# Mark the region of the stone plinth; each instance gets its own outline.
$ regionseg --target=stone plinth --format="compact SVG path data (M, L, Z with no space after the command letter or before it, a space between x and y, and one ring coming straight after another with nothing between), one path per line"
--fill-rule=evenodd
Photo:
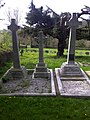
M50 78L50 72L47 67L47 65L43 65L41 66L38 64L37 63L35 70L33 74L33 78Z
M72 64L68 64L66 61L65 63L63 63L60 69L60 76L62 80L69 80L67 79L72 80L79 80L77 79L81 80L84 80L85 79L83 74L82 71L77 63Z
M19 69L16 69L12 67L13 68L11 68L5 73L3 77L5 77L11 80L21 79L22 78L26 78L27 76L27 71L25 67L24 66Z

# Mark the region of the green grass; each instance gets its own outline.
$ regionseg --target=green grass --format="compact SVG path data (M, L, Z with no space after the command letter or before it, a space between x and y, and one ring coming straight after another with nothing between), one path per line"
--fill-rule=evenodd
M3 46L3 48L0 47L0 55L2 53L12 51L10 50L12 49L7 46Z
M0 77L2 77L2 76L12 65L12 63L10 62L6 62L8 63L4 63L1 67L0 65Z
M58 96L59 97L0 97L0 120L90 120L90 100L84 99L76 99L66 98L62 98Z
M69 98L65 98L58 96L56 97L0 97L0 120L90 120L90 100L88 99L81 99ZM44 54L45 58L45 62L48 66L48 68L52 68L53 70L57 67L60 67L62 63L66 61L66 53L67 55L66 49L64 56L59 58L57 56L56 58L56 53L46 53ZM23 56L20 56L21 61L21 65L23 65L27 68L35 68L35 67L38 62L38 51L37 53L33 52L24 52ZM76 60L77 62L90 63L90 55L85 55L85 50L78 50L80 51L76 51ZM4 66L0 67L0 76L8 69L11 67L11 63L6 63ZM81 67L85 70L90 70L90 66L86 66L88 67ZM83 53L82 57L78 54L82 51ZM51 50L54 51L54 50L55 49ZM51 49L46 49L49 50Z
M45 62L48 66L48 68L52 68L54 70L56 68L61 66L63 62L66 62L67 60L67 50L65 50L64 54L65 55L59 58L55 55L57 54L53 52L58 50L55 49L46 49L43 51L47 51L45 50L51 51L52 50L52 53L46 53L44 52L44 58ZM35 67L38 62L38 52L30 52L31 49L30 48L28 49L29 51L28 52L24 52L23 56L21 56L21 64L25 66L27 67L25 68L35 68ZM90 65L90 55L86 55L85 52L89 51L87 50L76 50L76 56L75 60L76 62L87 63L85 64L89 63ZM84 70L90 70L90 66L86 66L85 68L85 66L81 68ZM80 52L82 52L82 56L80 56ZM33 51L34 49L35 48L32 49ZM37 49L36 49L37 51L39 50Z
M44 51L44 58L46 65L47 63L48 68L55 70L54 69L59 67L63 64L62 63L67 61L67 50L65 50L64 54L65 55L59 58L55 55L57 54L53 52L57 51L56 49L44 49L45 52L46 50L50 51L52 50L52 53L45 53ZM35 49L35 48L28 48L28 53L25 49L23 55L24 56L20 56L21 61L21 65L23 65L27 68L30 69L34 69L36 65L38 62L38 52L31 52L29 51L31 50L35 50ZM76 50L76 56L75 61L78 62L84 63L87 64L87 63L90 64L90 55L86 55L85 52L89 50ZM8 62L10 63L5 63L5 65L0 67L0 78L7 70L8 69L11 67L12 63ZM88 70L86 71L90 70L90 66L83 66L82 68L82 66L80 67L84 70ZM80 56L80 52L82 52L82 56ZM38 51L38 49L37 47L36 50Z

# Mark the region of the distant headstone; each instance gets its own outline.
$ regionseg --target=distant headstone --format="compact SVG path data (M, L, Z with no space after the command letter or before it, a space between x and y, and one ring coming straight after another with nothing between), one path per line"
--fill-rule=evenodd
M89 55L89 52L85 52L86 55Z
M40 31L38 35L39 47L39 62L36 66L36 68L33 75L33 78L49 78L50 77L50 73L47 68L47 66L44 61L44 54L43 56L44 50L42 49L44 49L43 45L44 46L43 44L45 37L43 33L43 31Z
M37 50L33 50L33 52L37 52Z
M80 56L82 56L82 52L80 52Z
M53 53L52 49L51 51L50 49L50 53Z
M56 53L56 51L53 52Z
M24 50L22 48L20 52L21 54L21 56L23 56Z
M47 50L45 50L45 53L49 53L49 51Z

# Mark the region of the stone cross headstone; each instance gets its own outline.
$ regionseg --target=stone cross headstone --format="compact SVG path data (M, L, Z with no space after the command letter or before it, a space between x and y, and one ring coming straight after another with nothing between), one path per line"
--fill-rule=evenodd
M81 23L79 23L77 14L75 13L74 12L72 18L68 24L70 27L70 33L69 40L68 53L67 62L63 63L60 70L60 75L62 80L71 80L75 79L76 80L81 78L79 77L83 77L81 79L83 80L84 79L83 74L79 66L75 61L75 48L76 34L76 30Z
M78 21L78 18L76 13L73 13L73 17L72 18L68 24L70 28L70 32L69 41L68 51L68 55L67 62L70 63L74 63L75 61L75 48L76 34L76 30L81 23Z
M20 27L15 23L15 19L11 19L11 24L12 25L8 26L9 31L10 29L12 33L12 39L13 53L13 67L12 67L6 72L4 77L5 77L11 80L15 80L18 79L18 80L22 78L26 78L27 76L27 71L25 67L20 65L19 50L19 46L17 38L17 31Z
M43 43L45 38L44 33L43 35L43 31L40 31L38 35L39 49L39 62L36 66L35 70L33 74L33 78L50 78L50 73L48 69L47 70L47 66L44 62L44 54L43 56L44 51L43 48L44 50L44 45L43 44L45 43Z
M16 34L17 30L21 27L17 26L16 22L15 24L15 19L11 19L11 25L7 27L9 28L7 29L10 29L12 33L12 37L13 49L13 68L20 69L20 65L19 52L19 47L17 39L17 32Z

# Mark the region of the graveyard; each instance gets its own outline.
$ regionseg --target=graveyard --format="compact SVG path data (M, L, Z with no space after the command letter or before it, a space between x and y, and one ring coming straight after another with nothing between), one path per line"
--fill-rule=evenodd
M54 34L57 39L58 37L58 44L55 40L55 47L52 46L51 48L47 47L50 42L51 41L47 42L50 37L51 36L47 37L48 30L45 31L43 27L44 22L43 24L42 20L38 21L31 21L32 27L34 22L36 22L34 27L26 30L26 28L24 29L19 26L14 18L11 19L10 23L7 27L7 31L6 32L9 37L10 41L6 44L5 38L4 39L4 43L0 43L1 48L0 49L0 107L0 120L19 120L17 119L24 120L30 120L28 119L37 120L48 120L46 119L55 120L70 120L68 119L75 120L90 120L90 113L89 115L90 108L90 70L90 48L86 49L82 47L78 50L76 45L77 37L77 29L83 24L79 19L82 15L86 14L90 14L90 11L84 11L88 9L86 5L85 9L81 9L81 13L77 13L67 14L69 18L68 18L67 22L60 19L57 23L54 19L55 25L52 32L48 34ZM22 40L24 37L25 39L24 43L27 41L27 33L30 35L29 44L21 44L20 38L18 37L22 36ZM51 9L47 6L50 11L46 11L45 16L49 12L53 11L53 12L58 18L58 15ZM31 5L32 10L37 10L34 5L32 0ZM32 42L33 38L37 44L33 48ZM67 43L67 47L65 47L66 41L66 33L68 34ZM39 10L43 15L43 10L42 6ZM59 25L60 29L56 29L56 27ZM66 26L69 32L66 32ZM33 33L31 33L30 29L32 29ZM4 50L6 45L6 52ZM48 25L52 25L53 23L51 20L52 23ZM52 26L50 30L52 31ZM62 25L64 22L64 26ZM28 15L27 18L28 21ZM60 32L60 37L59 35ZM57 43L57 48L56 46ZM8 45L8 50L7 48Z
M73 118L82 120L83 119L88 118L89 120L90 116L89 112L90 108L89 106L90 104L90 100L86 98L79 99L73 98L64 98L59 95L59 96L57 94L57 97L47 96L42 96L44 97L38 96L32 96L28 97L22 96L24 97L17 96L19 97L13 96L0 96L0 117L2 120L7 119L20 119L22 120L26 118L29 119L35 119L39 120L46 119L59 120L61 117L61 120L66 119L70 119L72 120ZM38 50L39 52L38 48L32 48L28 47L28 51L27 53L25 48L24 51L25 51L22 56L20 54L21 64L21 65L26 67L28 69L33 69L35 68L37 63L38 63ZM53 69L53 70L59 66L61 66L63 62L66 62L67 56L66 58L67 52L67 50L65 50L64 56L60 58L56 57L56 55L55 51L57 51L57 49L46 49L45 47L44 51L48 51L48 53L44 52L45 58L45 62L48 66L48 68ZM90 66L86 64L90 64L90 56L85 53L90 51L86 50L76 50L76 57L75 59L76 61L81 63L82 65L80 66L83 70L88 71L89 71ZM6 67L2 67L1 70L3 69L3 73L1 76L12 66L11 62L9 62L4 66L7 66L7 70ZM37 51L37 52L32 51L35 50ZM58 93L59 94L59 91L57 91ZM81 54L82 51L82 56ZM52 50L52 54L51 52ZM21 113L22 111L22 115ZM48 115L45 115L46 114Z
M57 97L51 96L42 96L44 97L38 96L29 96L31 97L23 96L24 97L18 96L0 96L0 117L2 120L7 119L20 119L22 120L26 118L29 119L38 119L36 120L45 119L59 120L61 117L61 120L66 119L80 119L80 120L88 118L89 120L90 116L89 112L90 108L90 102L89 98L83 98L79 99L73 98L61 97L60 94L56 96ZM48 66L49 69L53 68L53 70L59 66L61 66L63 62L67 62L66 61L67 50L65 50L65 54L64 56L60 58L56 57L56 54L53 52L58 50L56 49L45 49L44 51L48 50L48 53L45 53L45 62ZM20 56L21 61L21 65L27 66L25 67L29 69L35 68L36 65L38 61L38 52L29 52L34 50L34 49L34 48L28 48L28 53L24 48L25 53L24 51L23 56ZM85 52L87 51L88 53L88 50L81 50L76 50L76 61L81 63L84 64L90 63L90 56L86 55ZM11 67L12 64L10 62L5 65L6 67L7 65L7 70L6 69L5 67L1 68L4 70L4 73ZM89 71L90 66L84 66L84 65L80 67L85 71ZM81 57L80 53L82 51L82 55ZM38 47L37 49L35 49L37 51L38 51ZM30 65L32 62L32 66ZM52 50L52 54L51 52ZM51 62L50 60L51 58ZM58 90L57 92L59 92ZM22 115L21 113L22 111Z
M58 88L59 92L58 94L59 94L62 96L84 97L89 97L90 95L90 81L89 77L90 75L90 71L85 71L79 66L83 63L78 62L78 64L75 60L75 55L76 57L75 50L76 34L76 30L81 23L78 20L77 13L73 13L71 20L66 24L68 24L70 28L69 41L67 53L66 59L67 57L67 61L63 62L60 68L54 68L54 71L52 68L48 68L47 64L45 63L44 56L44 42L46 39L46 38L42 30L40 31L39 32L37 37L36 38L38 42L38 61L36 64L35 68L31 69L27 69L26 66L20 64L20 58L19 48L17 31L21 27L16 24L15 19L11 19L11 25L7 28L11 31L12 39L12 51L13 51L12 55L13 55L12 59L12 63L13 63L10 69L8 69L4 75L2 77L0 81L1 86L0 95L13 96L22 96L27 95L25 96L39 95L43 96L41 95L49 96L49 95L53 96L57 96L57 90ZM25 50L21 51L21 56L23 56L23 53L24 51ZM89 52L84 52L87 54L85 55L89 55ZM26 46L26 52L28 51ZM55 87L57 83L57 89ZM35 49L34 52L37 52ZM56 52L57 51L53 52L56 53ZM48 51L47 54L49 53ZM56 78L56 83L55 81Z

